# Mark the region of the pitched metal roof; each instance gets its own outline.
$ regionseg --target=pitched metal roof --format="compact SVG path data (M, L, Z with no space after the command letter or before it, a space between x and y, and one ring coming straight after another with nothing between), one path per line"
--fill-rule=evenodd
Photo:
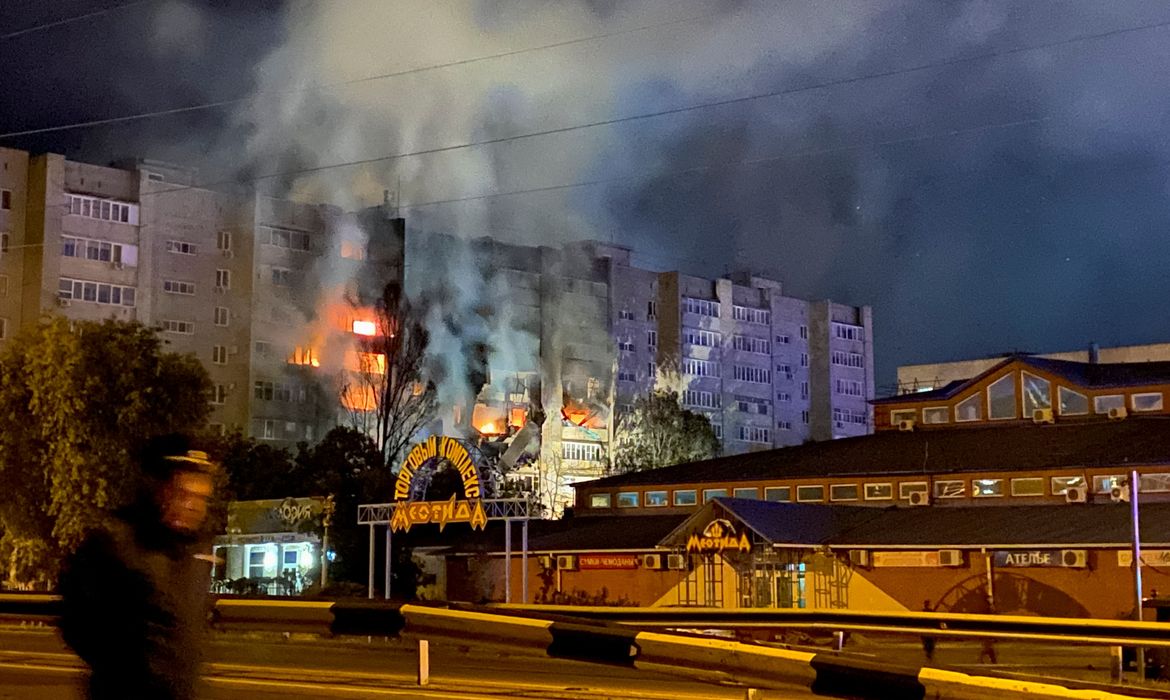
M1136 465L1170 464L1170 416L1132 416L1126 420L1044 425L1024 424L902 432L884 431L876 434L730 456L619 475L574 484L574 488L619 488L627 486L721 483L791 478L931 474L985 471L1030 471L1074 467L1106 467Z

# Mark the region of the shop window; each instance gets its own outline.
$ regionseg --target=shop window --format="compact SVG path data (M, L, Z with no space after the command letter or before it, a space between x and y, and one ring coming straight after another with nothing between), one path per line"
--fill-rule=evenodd
M1085 395L1062 386L1058 390L1059 405L1061 415L1084 415L1089 413L1088 399Z
M958 422L965 422L982 420L983 416L982 394L975 394L960 402L956 405L955 414L955 420Z
M759 500L759 488L752 488L737 488L733 490L733 497L739 499L744 499Z
M611 508L611 494L606 493L604 494L591 494L590 505L593 508Z
M283 563L285 569L295 569L298 565L299 551L293 549L283 551Z
M728 489L705 489L703 492L703 502L706 503L715 498L726 498L728 495Z
M972 491L973 497L1002 497L1004 494L1004 479L975 479L971 481Z
M1125 400L1123 395L1106 395L1104 396L1098 396L1094 398L1094 411L1098 414L1106 414L1113 409L1124 409L1125 405Z
M893 496L893 489L891 483L868 483L864 485L864 496L865 500L892 500Z
M791 487L785 486L783 487L769 487L765 488L765 500L772 502L791 502Z
M249 552L249 557L248 578L255 579L263 578L265 574L265 564L266 552L262 549L254 549Z
M858 500L858 486L855 484L839 484L830 486L830 501L854 501Z
M1110 494L1113 488L1126 485L1127 479L1124 475L1109 475L1107 476L1097 476L1093 477L1094 493L1101 494Z
M1064 496L1071 488L1081 487L1085 486L1085 481L1084 477L1078 476L1064 476L1062 477L1051 477L1050 482L1052 496Z
M619 492L617 495L617 504L619 508L636 508L639 504L639 492Z
M1139 493L1155 493L1170 492L1170 474L1162 473L1157 474L1144 474L1139 476Z
M966 482L959 480L942 480L934 482L934 498L939 499L949 499L962 498L966 496Z
M905 410L899 410L891 411L890 416L891 425L896 426L902 421L916 421L916 410L912 409L907 409Z
M1134 411L1159 411L1163 409L1163 394L1159 392L1154 393L1144 393L1132 395L1131 400L1132 406Z
M1027 497L1044 496L1045 494L1043 478L1037 477L1023 477L1021 478L1013 478L1010 483L1011 489L1011 495L1014 497Z
M1051 385L1049 381L1023 371L1022 377L1024 417L1032 417L1035 410L1051 408Z
M648 507L664 507L669 505L667 491L661 490L656 491L647 491L645 494L645 505Z
M908 500L912 493L928 493L928 486L927 482L903 482L899 484L899 499L904 500Z
M995 420L1016 419L1017 413L1015 374L1010 374L989 385L987 390L989 409L989 418Z
M694 506L697 502L697 490L689 489L687 490L678 490L674 491L673 496L674 506Z
M816 485L797 486L797 502L822 502L824 499L824 487Z
M926 424L937 424L948 423L950 419L948 407L931 407L923 409L923 422Z

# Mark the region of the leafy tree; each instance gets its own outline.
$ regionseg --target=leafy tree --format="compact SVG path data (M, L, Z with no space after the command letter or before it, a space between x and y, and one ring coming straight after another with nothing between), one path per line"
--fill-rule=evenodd
M300 488L289 479L294 470L293 458L288 451L265 444L236 431L221 437L211 438L210 456L220 464L227 477L227 495L230 500L249 500L281 498L302 495L290 492Z
M0 525L8 577L16 583L28 582L28 571L40 571L42 581L52 580L57 556L74 546L110 510L125 504L134 492L136 472L133 456L150 437L171 432L196 432L204 425L209 409L207 398L211 385L206 371L195 358L163 352L155 332L136 322L74 322L50 317L16 336L0 354L0 413L8 419L0 438L0 486L6 495L0 501Z
M360 363L357 372L347 372L341 390L343 404L350 406L350 422L352 427L372 436L386 466L393 467L419 432L433 417L437 408L436 388L424 376L429 335L422 321L422 316L405 295L400 284L393 282L386 285L374 306L375 335L359 340Z
M619 418L615 432L613 462L615 471L619 473L650 469L714 457L719 451L719 442L709 421L701 415L682 408L677 391L659 388L636 399L630 411Z

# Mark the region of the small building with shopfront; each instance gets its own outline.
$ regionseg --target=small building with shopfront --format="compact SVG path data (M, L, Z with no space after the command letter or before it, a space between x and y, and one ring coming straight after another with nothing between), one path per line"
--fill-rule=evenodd
M322 519L326 503L326 498L304 497L231 502L228 507L226 532L214 539L215 567L213 571L213 591L219 593L297 595L313 583L314 573L320 571Z

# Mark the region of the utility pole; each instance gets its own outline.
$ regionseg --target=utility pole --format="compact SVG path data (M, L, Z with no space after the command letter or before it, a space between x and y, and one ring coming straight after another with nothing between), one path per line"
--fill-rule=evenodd
M333 495L329 495L325 500L322 510L322 516L323 532L321 550L321 587L323 591L327 587L328 583L329 545L329 529L332 523L332 518L335 511L335 503Z
M1142 589L1139 508L1139 476L1137 470L1131 470L1129 481L1130 489L1130 502L1132 522L1132 563L1134 579L1134 588L1135 604L1134 619L1141 622L1143 618L1143 600ZM1136 668L1139 682L1145 680L1145 667L1144 648L1138 647L1136 651Z

